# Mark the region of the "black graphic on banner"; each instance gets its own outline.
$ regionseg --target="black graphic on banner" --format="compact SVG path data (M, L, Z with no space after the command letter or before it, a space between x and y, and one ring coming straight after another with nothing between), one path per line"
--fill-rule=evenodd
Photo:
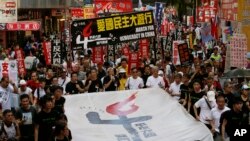
M62 50L62 46L60 45L62 45L60 40L58 39L54 39L53 41L52 39L52 44L51 53L52 57L51 57L52 59L51 64L54 65L61 65L63 61L62 60L62 52L63 54Z
M180 44L179 43L178 48L180 59L181 66L182 65L189 65L190 60L189 59L189 53L188 44L186 43L182 44Z
M84 48L85 49L89 47L93 47L110 44L116 44L120 42L124 42L146 38L153 37L155 36L155 31L153 13L152 11L145 11L141 12L119 15L114 16L91 19L73 21L71 25L72 43L72 48L75 50Z

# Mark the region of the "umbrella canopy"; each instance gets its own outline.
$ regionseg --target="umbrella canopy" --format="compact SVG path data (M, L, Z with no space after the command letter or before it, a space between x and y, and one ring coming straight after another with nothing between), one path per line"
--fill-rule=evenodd
M250 70L248 69L233 69L235 70L231 70L224 74L224 77L229 78L241 78L250 77Z

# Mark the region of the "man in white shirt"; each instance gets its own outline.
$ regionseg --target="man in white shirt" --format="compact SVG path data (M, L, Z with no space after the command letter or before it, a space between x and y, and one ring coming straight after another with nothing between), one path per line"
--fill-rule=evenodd
M66 90L66 84L71 81L70 77L67 76L67 72L64 68L63 71L61 75L62 76L58 78L58 82L59 86L63 87L63 93L65 94L66 93L65 88Z
M200 99L195 103L193 107L194 109L195 116L197 120L202 122L203 123L210 129L212 129L211 113L211 109L217 106L216 102L215 101L215 92L213 91L208 91L206 96ZM198 116L197 108L200 108L200 113Z
M15 85L15 83L11 82L13 81L10 81L8 76L3 76L5 77L2 77L0 85L0 104L2 105L2 109L1 110L3 111L7 109L11 110L9 109L13 108L11 106L12 102L11 104L12 98L11 93L17 93L18 91L17 87Z
M180 98L181 93L180 89L181 83L182 85L181 79L182 81L182 75L179 73L178 72L175 76L175 81L172 83L171 83L168 91L171 96L172 96L177 100L181 99Z
M20 95L21 95L25 94L29 96L29 99L32 104L33 102L33 98L32 89L28 87L26 81L24 80L20 80L19 84L18 93Z
M136 68L132 68L131 70L131 74L132 76L127 79L125 86L126 89L134 90L143 88L144 87L144 83L142 78L140 76L139 78L138 71Z
M159 76L158 73L159 70L157 66L153 66L152 69L152 75L148 77L146 84L147 87L149 88L153 88L157 87L164 88L165 84L164 79L163 81L163 77Z
M230 110L230 108L226 107L225 104L225 98L222 96L218 96L216 99L217 106L213 108L212 108L211 112L212 126L212 131L219 133L220 133L220 129L219 128L220 124L220 120L221 114L225 112L226 111Z

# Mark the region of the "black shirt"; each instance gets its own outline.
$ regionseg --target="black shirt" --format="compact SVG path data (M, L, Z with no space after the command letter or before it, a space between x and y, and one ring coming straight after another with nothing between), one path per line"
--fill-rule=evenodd
M143 74L141 78L143 79L144 84L144 88L146 88L146 83L149 76L151 76L151 74Z
M108 85L110 86L106 88L105 91L116 91L120 84L119 81L119 80L115 75L115 80L110 83L112 84ZM105 84L109 83L110 79L111 80L110 76L106 76L103 81L103 84Z
M88 82L91 81L91 83L88 90L88 93L99 92L100 89L103 89L103 85L100 79L92 80L88 79L86 82L85 86L86 86L90 83Z
M56 100L55 99L54 109L57 113L58 111L58 114L63 114L64 112L64 108L65 98L64 97L60 97L60 99Z
M23 124L21 124L19 125L21 136L21 138L34 138L34 130L35 120L36 114L37 116L36 109L34 107L30 106L31 107L27 110L22 108L19 108L16 112L16 119L23 120L24 120Z
M56 119L58 118L58 114L54 111L52 111L48 113L47 113L42 110L43 111L39 112L36 118L36 124L39 125L38 140L39 141L50 141L51 137L52 139L53 132L53 128L55 125Z
M101 79L106 76L106 73L104 69L98 71L98 77L97 75L98 79L102 80Z
M67 83L66 86L66 90L65 88L66 93L72 94L76 94L80 93L78 89L76 88L76 84L78 84L82 89L84 87L82 82L81 81L77 81L77 83L72 83L71 81Z
M229 107L231 110L233 107L233 102L236 96L232 93L224 94L224 93L220 95L223 96L225 99L225 103L226 101L227 107Z

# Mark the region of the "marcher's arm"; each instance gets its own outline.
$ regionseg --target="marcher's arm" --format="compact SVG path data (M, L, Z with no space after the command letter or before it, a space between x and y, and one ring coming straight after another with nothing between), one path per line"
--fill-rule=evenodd
M225 119L223 119L222 125L221 129L222 127L221 131L222 129L221 134L221 140L224 141L225 141L225 128L227 124L227 120Z
M34 141L38 141L38 137L39 125L36 124L35 126L34 133Z
M200 121L200 118L197 111L197 107L194 105L193 107L196 119L196 120Z

